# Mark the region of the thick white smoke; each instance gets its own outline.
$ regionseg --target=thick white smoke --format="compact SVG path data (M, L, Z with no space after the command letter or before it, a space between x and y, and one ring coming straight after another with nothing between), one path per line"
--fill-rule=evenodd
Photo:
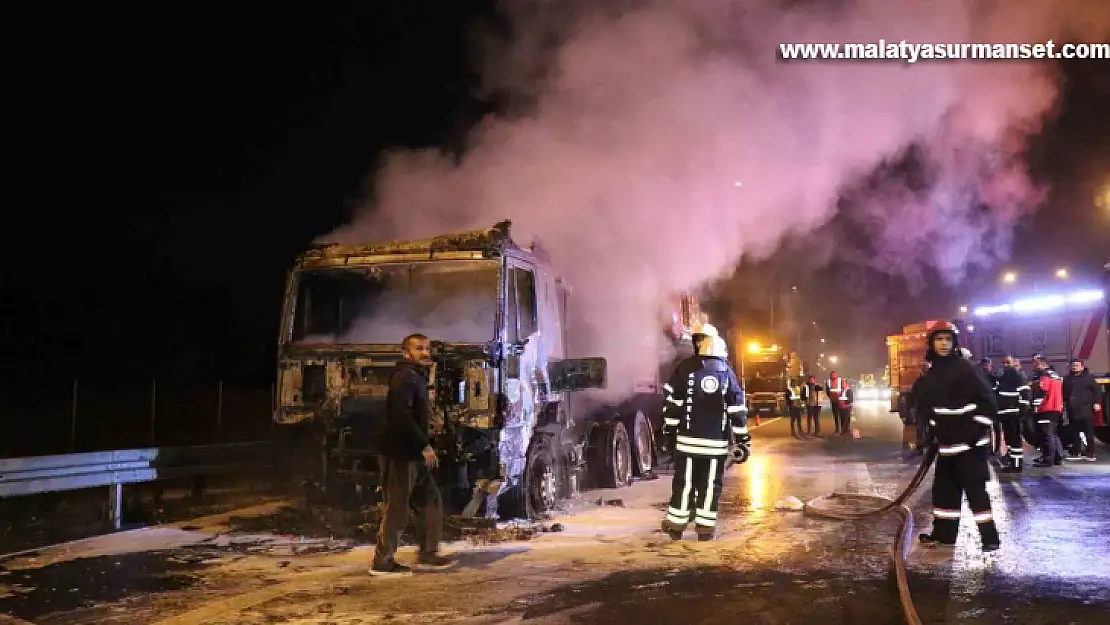
M914 143L922 147L934 179L925 193L889 186L852 191L855 202L866 205L882 243L882 264L934 263L953 275L984 252L983 241L1006 245L1004 224L1037 206L1038 192L1028 181L1022 161L1025 139L1052 109L1057 92L1051 61L791 61L778 60L779 42L984 42L1091 41L1110 27L1110 6L1078 0L948 0L804 2L705 0L646 0L600 10L597 3L508 2L516 46L501 50L489 77L529 102L526 114L492 120L475 131L461 160L431 150L390 153L377 175L374 200L354 223L325 238L343 243L430 235L512 219L518 241L539 235L587 311L594 330L590 352L608 357L614 383L653 371L655 360L641 348L660 332L659 299L729 273L741 254L766 256L788 235L808 233L831 218L841 191Z

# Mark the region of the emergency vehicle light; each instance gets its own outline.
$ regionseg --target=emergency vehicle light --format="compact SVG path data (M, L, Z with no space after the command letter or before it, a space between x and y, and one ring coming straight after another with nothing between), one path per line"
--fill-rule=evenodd
M999 313L1003 313L1012 311L1022 313L1040 312L1064 306L1068 304L1086 304L1101 301L1106 296L1102 290L1087 290L1073 293L1069 295L1055 295L1038 297L1019 300L1012 303L994 306L979 307L975 309L974 314L981 317Z

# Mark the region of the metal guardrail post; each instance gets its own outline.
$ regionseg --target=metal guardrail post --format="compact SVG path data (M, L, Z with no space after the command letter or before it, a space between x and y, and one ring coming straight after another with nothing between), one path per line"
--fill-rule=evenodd
M108 487L109 502L108 511L110 527L114 530L119 530L122 526L123 483L114 483Z

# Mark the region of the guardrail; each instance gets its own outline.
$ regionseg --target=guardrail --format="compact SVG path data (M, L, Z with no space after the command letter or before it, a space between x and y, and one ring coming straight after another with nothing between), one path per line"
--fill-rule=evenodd
M109 487L109 521L114 529L120 529L122 521L123 485L151 482L163 479L232 473L274 464L276 450L271 442L262 441L202 446L136 449L31 457L0 459L0 497L13 497L100 487Z

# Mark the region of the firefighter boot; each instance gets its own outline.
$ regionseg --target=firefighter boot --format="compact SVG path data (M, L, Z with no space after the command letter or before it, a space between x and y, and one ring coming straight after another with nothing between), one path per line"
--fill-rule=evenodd
M662 521L662 530L674 541L678 541L682 539L684 528L678 528L673 524L666 520Z

